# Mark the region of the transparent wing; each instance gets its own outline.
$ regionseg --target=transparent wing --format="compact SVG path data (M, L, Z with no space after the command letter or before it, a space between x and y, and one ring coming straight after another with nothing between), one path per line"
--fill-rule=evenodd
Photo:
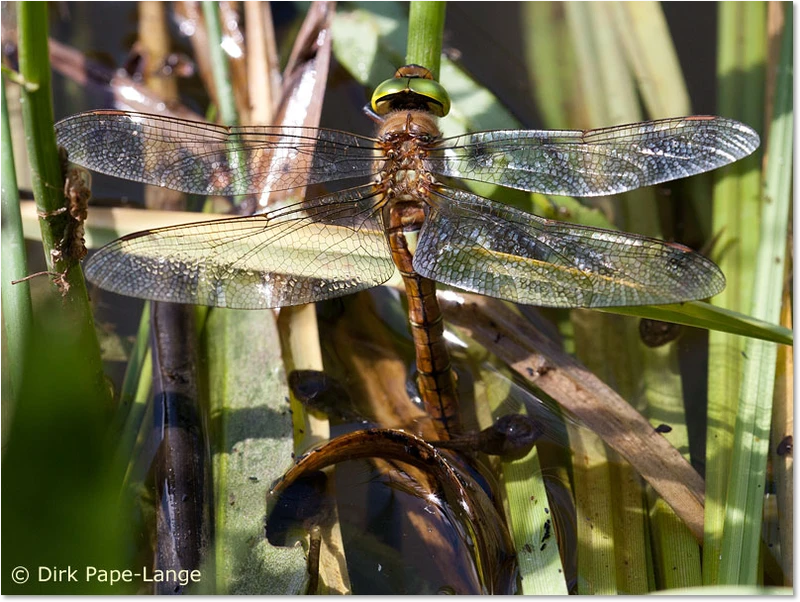
M85 263L85 273L88 279L102 288L122 294L153 300L233 308L262 309L307 303L340 296L381 284L391 277L394 267L385 237L379 208L380 199L369 185L311 200L269 213L146 231L121 238L102 248Z
M709 297L724 289L724 276L713 262L683 246L640 236L546 220L463 191L437 186L431 200L430 213L421 230L412 266L423 276L470 291L525 304L560 307L600 307L673 303Z
M696 116L661 120L586 131L538 131L506 130L479 132L442 140L431 152L425 164L432 172L442 175L481 181L544 194L586 196L608 195L689 176L718 168L751 154L759 146L759 137L751 128L733 120L717 117Z
M375 143L370 139L338 131L300 127L229 127L151 115L114 111L95 111L71 116L56 124L57 142L67 150L70 161L92 170L118 177L190 193L210 195L241 195L297 188L305 185L374 175Z

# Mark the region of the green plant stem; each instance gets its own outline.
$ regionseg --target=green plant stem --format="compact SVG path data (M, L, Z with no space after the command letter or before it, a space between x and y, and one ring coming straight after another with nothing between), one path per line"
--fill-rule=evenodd
M63 207L61 172L53 129L54 121L51 100L50 77L47 43L47 6L36 3L19 3L19 50L20 74L26 84L21 87L24 126L26 134L26 142L31 166L32 186L39 214L51 214ZM48 251L55 250L61 237L53 228L47 227L48 220L41 219L43 244L47 253L48 266L53 269L53 259Z
M71 324L71 331L74 335L75 352L81 355L81 366L92 376L98 400L109 402L110 391L105 383L100 353L84 279L76 258L65 256L58 251L70 216L67 212L57 213L64 206L63 183L59 156L55 140L48 46L48 16L46 3L23 2L18 5L19 57L20 73L26 84L21 89L22 112L33 190L38 212L43 216L39 219L45 256L49 271L62 274L66 282L61 291L62 297L63 320Z
M423 2L413 0L410 4L408 37L406 59L407 64L417 64L425 67L431 72L435 80L439 79L446 2L440 1Z
M29 340L32 326L32 309L29 283L25 281L12 286L11 282L26 277L27 267L22 221L19 206L19 199L5 89L5 76L0 90L2 94L2 289L3 326L5 330L8 358L11 358L10 381L12 399L16 399L15 395L20 389L22 374L24 351Z
M207 27L212 71L217 94L217 101L219 105L219 113L220 121L227 125L236 125L238 121L238 115L235 102L229 65L221 45L222 41L220 17L218 3L211 0L203 0L202 5Z
M218 3L210 0L204 0L202 4L206 23L211 65L218 106L218 121L226 125L235 125L239 124L239 118L228 58L222 46L222 33ZM246 160L241 150L237 149L234 141L228 151L229 157L228 161L236 175L236 181L243 183L247 180L244 167ZM243 196L234 196L234 202L237 206L243 200Z

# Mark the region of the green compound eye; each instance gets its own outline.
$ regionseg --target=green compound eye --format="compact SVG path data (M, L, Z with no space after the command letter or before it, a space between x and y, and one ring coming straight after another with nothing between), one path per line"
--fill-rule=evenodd
M441 84L431 79L426 79L419 77L396 77L385 81L376 88L371 99L371 105L374 112L379 115L384 115L393 110L408 108L424 108L438 117L443 117L448 114L450 107L449 95Z

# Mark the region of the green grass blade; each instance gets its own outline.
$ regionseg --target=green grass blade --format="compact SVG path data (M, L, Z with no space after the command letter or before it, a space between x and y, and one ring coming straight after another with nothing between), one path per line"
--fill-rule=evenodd
M585 127L591 123L601 123L608 113L603 86L599 71L596 67L597 51L594 42L593 30L589 8L581 3L565 3L565 15L576 58L576 68L575 75L580 83L580 94L586 98L591 98L593 102L584 102L582 113L586 115L586 123L577 124L573 121L566 126L571 127Z
M578 544L578 594L611 595L618 593L615 565L615 537L612 506L605 502L613 497L612 484L605 449L600 438L590 431L573 429L568 423L569 440L575 455L573 463Z
M3 326L9 361L5 362L9 370L9 383L12 401L20 389L25 351L30 339L33 318L29 283L25 281L12 286L11 281L20 280L28 274L22 221L19 205L19 199L5 90L6 82L3 76L2 85L2 155L2 302ZM4 412L9 409L4 405Z
M715 303L733 309L746 312L752 299L753 272L758 236L759 213L761 151L758 151L734 164L715 172L717 179L714 192L714 210L713 233L721 235L717 244L719 263L728 281L726 290L714 299ZM719 3L718 110L720 115L739 119L759 131L763 131L764 67L766 56L766 8L762 2Z
M149 339L148 348L141 365L138 382L132 398L129 403L130 407L126 414L119 433L119 443L115 450L117 457L121 463L127 463L124 486L126 487L134 483L134 479L139 477L135 474L138 459L141 455L143 447L146 443L151 430L150 424L145 421L148 414L148 409L152 408L153 370L152 354L149 345ZM149 315L147 323L149 327Z
M705 584L717 584L718 578L724 517L734 431L742 370L743 339L712 331L709 337L708 416L706 460L706 510L703 552L703 578ZM755 258L758 250L760 198L760 152L715 172L712 233L719 236L717 261L727 279L727 289L712 299L712 304L730 310L750 314ZM719 3L718 44L718 114L738 119L762 132L764 84L764 68L766 52L766 6L760 2L730 3Z
M667 23L660 2L613 2L610 6L617 35L622 42L629 63L635 75L637 86L648 118L655 119L692 114L691 102ZM706 239L710 238L709 178L701 176L689 179L682 187L693 206L699 229Z
M777 324L772 324L747 315L703 302L695 301L678 304L647 306L604 308L598 311L646 318L727 333L770 341L786 345L793 345L793 331Z
M774 587L723 586L705 586L699 587L684 588L672 591L658 592L660 594L679 596L717 596L721 597L740 596L758 596L777 595L792 596L794 591L790 588Z
M119 419L124 421L139 388L145 360L149 352L150 312L150 304L145 303L140 320L135 342L130 354L120 389L119 402Z
M522 459L502 462L502 476L509 507L509 529L515 544L521 579L521 589L519 593L523 595L564 595L568 593L558 546L555 536L544 539L556 527L551 527L553 519L550 509L544 482L541 478L541 470L537 448L534 446L530 453Z
M564 3L526 2L521 5L523 28L530 34L524 36L526 63L530 80L535 83L534 90L534 99L537 107L548 127L559 129L565 129L577 120L573 117L582 103L576 102L578 86L578 80L571 75L575 72L575 48L570 42L565 20L563 17Z
M775 344L750 339L745 347L743 379L739 399L739 413L736 426L722 545L719 581L724 584L757 585L764 492L777 351ZM784 265L791 204L793 113L792 105L793 67L793 39L792 4L785 4L786 14L772 120L769 131L761 220L760 243L755 261L755 276L752 314L766 320L778 321L782 298Z
M81 368L91 377L97 389L97 398L110 401L109 390L105 381L98 343L84 279L76 258L63 256L57 260L69 218L66 212L55 215L64 206L63 185L60 162L55 139L47 41L48 29L47 4L23 1L18 7L20 73L25 82L22 88L22 108L28 153L31 169L33 191L39 213L48 216L40 219L41 234L48 270L64 274L65 284L62 290L62 303L63 319L70 324L76 335L76 346L74 352L82 357ZM50 292L56 293L54 285Z
M649 116L654 119L682 115L687 115L691 112L689 96L671 36L659 2L614 2L609 4L617 34L622 43L637 81L637 86Z
M497 465L510 534L514 542L520 574L520 595L562 595L568 593L566 577L559 550L560 545L556 534L563 526L558 522L568 514L560 511L557 500L552 503L548 494L541 465L540 442L524 457L512 460L498 459ZM517 392L511 376L491 367L496 360L486 361L486 349L459 329L457 333L459 339L467 343L467 353L475 372L481 375L475 382L476 414L480 417L490 413L492 422L511 411L527 413L524 402L516 397L526 392Z
M640 120L641 112L633 77L626 60L620 40L613 27L612 9L613 3L590 3L582 6L580 11L573 8L568 10L578 13L586 13L580 17L580 29L574 30L573 41L576 35L587 35L588 39L579 44L587 44L591 57L584 56L579 64L582 73L589 67L595 67L593 77L597 77L602 95L600 102L596 104L596 113L591 121L592 127L596 127Z
M648 496L650 500L650 519L655 570L658 589L669 589L702 585L702 578L699 547L696 540L668 505L648 488ZM667 345L655 348L649 348L643 354L647 379L647 416L654 428L662 424L668 424L673 430L662 435L689 461L689 438L686 420L680 369L674 346Z
M119 411L115 421L119 426L120 441L117 450L118 457L124 462L130 462L129 471L135 463L136 456L133 452L136 446L150 399L150 394L152 387L152 357L150 343L150 319L151 303L145 303L142 313L135 343L128 362L120 391Z

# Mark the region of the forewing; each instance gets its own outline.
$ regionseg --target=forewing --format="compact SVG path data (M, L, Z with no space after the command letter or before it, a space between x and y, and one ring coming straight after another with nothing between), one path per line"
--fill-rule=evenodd
M88 279L102 288L121 294L153 300L233 308L258 309L302 304L340 296L381 284L391 277L394 267L385 237L378 204L381 198L374 195L372 185L340 192L269 213L146 231L124 237L102 248L85 263L85 273Z
M718 168L751 154L759 146L759 136L749 127L733 120L717 117L695 116L654 121L587 131L526 130L504 130L479 132L442 140L430 154L426 166L436 174L492 183L523 190L558 195L589 196L608 195L689 176Z
M278 127L266 126L230 127L150 115L115 111L95 111L71 116L56 124L57 142L67 150L70 161L92 170L118 177L190 193L209 195L241 195L296 188L312 184L373 175L374 171L375 147L371 139L337 131L302 127Z
M429 214L421 231L412 266L423 276L467 290L519 303L555 307L600 307L674 303L709 297L724 289L724 276L713 262L683 246L645 237L547 220L491 201L467 192L439 186L432 197Z

